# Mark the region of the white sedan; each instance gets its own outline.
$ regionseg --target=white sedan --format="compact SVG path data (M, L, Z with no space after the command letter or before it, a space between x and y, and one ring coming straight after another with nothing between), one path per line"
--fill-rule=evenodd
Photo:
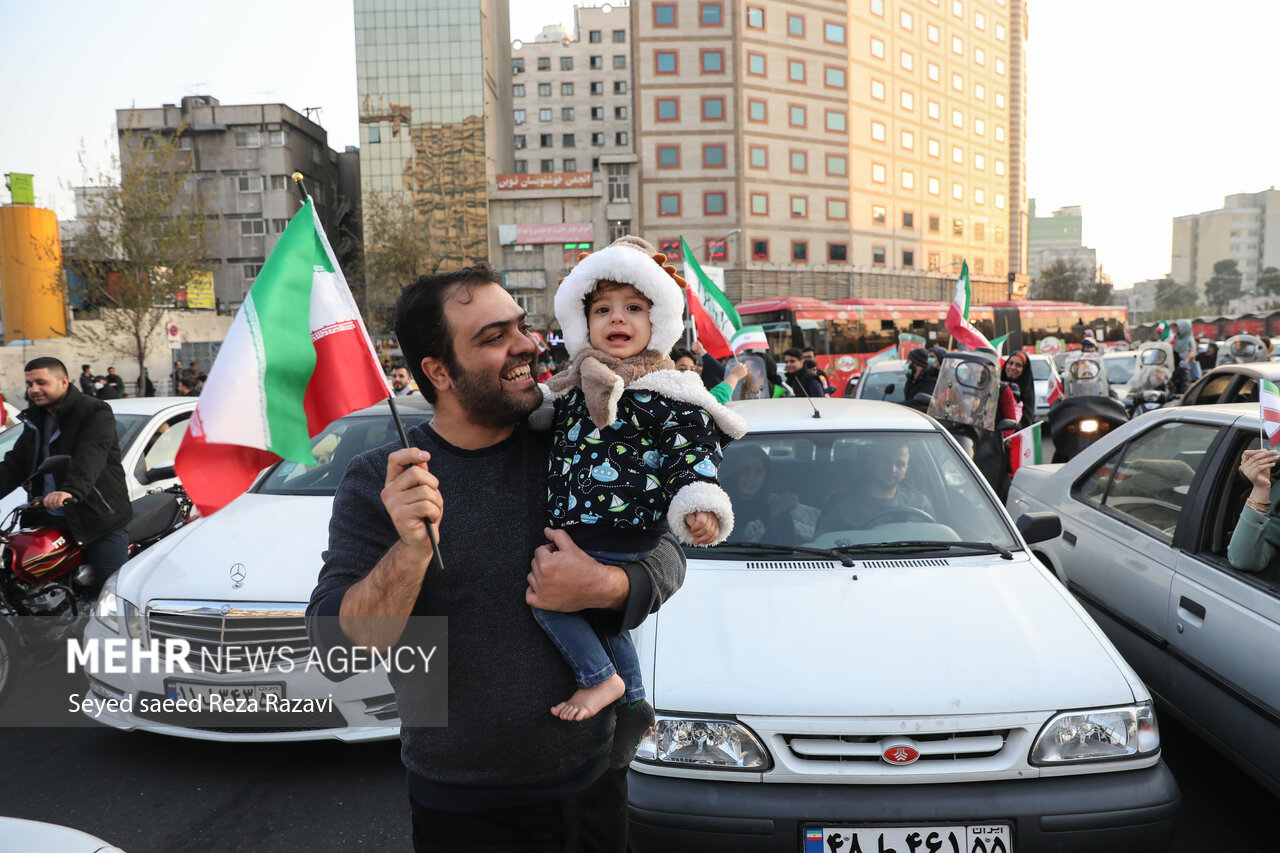
M1149 692L1086 613L1029 550L1028 543L1057 536L1060 526L1051 513L1011 520L972 464L937 422L904 406L869 400L784 400L734 403L751 429L726 449L719 479L734 501L735 530L726 545L686 550L690 562L682 590L636 631L638 653L658 722L642 742L629 776L631 846L635 853L672 850L849 853L853 851L1126 851L1163 849L1171 836L1180 794L1160 755L1159 735Z
M353 741L395 737L400 721L385 672L366 672L336 684L325 678L320 666L311 666L304 615L326 545L332 498L349 462L358 454L398 439L387 404L380 404L335 421L311 442L319 466L282 462L265 472L249 491L210 517L198 519L125 564L105 587L85 631L85 640L185 641L194 672L152 672L146 667L121 667L129 672L90 672L90 697L99 703L86 712L107 725L200 739L256 741L332 738ZM417 396L397 400L406 428L430 418L430 406Z

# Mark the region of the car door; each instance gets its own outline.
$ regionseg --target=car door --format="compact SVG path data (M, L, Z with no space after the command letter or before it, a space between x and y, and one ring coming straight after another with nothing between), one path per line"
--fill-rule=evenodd
M1159 693L1165 680L1164 646L1168 620L1168 603L1179 554L1176 538L1180 522L1188 513L1187 498L1201 473L1220 428L1216 425L1166 420L1118 447L1076 481L1062 517L1063 531L1059 552L1069 589L1081 600L1123 655L1153 691Z
M1165 698L1205 737L1250 773L1280 794L1280 587L1280 566L1271 566L1259 574L1234 570L1226 559L1226 549L1248 486L1235 471L1244 448L1258 445L1258 434L1250 430L1236 430L1215 463L1217 476L1206 478L1202 534L1194 547L1179 555L1169 598L1169 676Z

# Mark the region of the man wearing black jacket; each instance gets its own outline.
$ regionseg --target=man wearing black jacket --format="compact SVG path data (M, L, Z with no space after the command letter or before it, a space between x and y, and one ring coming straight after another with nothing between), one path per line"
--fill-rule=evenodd
M797 397L823 398L826 394L818 378L804 366L802 352L798 349L789 349L783 354L786 373L786 383Z
M127 559L127 525L132 516L112 409L104 402L81 392L70 382L65 365L58 359L42 356L25 365L25 383L31 406L21 414L24 432L0 464L0 495L9 493L31 476L44 458L65 453L72 458L66 469L35 481L27 487L32 497L42 497L46 522L70 533L76 540L84 544L86 560L92 567L92 586L99 588Z

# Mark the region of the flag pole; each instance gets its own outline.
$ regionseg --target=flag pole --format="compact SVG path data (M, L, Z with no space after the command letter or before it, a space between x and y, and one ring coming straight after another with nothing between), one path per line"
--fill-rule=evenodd
M291 174L291 179L299 191L300 194L304 203L310 200L310 196L303 183L304 176L300 171L296 171Z

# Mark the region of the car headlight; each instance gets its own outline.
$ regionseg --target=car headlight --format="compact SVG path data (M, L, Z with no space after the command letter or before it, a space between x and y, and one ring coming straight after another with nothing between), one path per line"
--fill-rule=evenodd
M1132 706L1061 713L1050 720L1039 733L1031 750L1030 761L1033 765L1060 765L1070 763L1119 759L1151 754L1160 748L1158 724L1150 702Z
M642 762L690 767L738 770L764 771L770 768L771 762L768 752L758 737L745 726L735 720L674 717L658 714L655 724L642 739L635 757Z
M141 639L142 635L140 615L138 609L132 603L116 594L118 573L112 575L103 586L94 609L94 617L112 631L121 634L121 619L123 618L125 628L124 632L125 636Z

